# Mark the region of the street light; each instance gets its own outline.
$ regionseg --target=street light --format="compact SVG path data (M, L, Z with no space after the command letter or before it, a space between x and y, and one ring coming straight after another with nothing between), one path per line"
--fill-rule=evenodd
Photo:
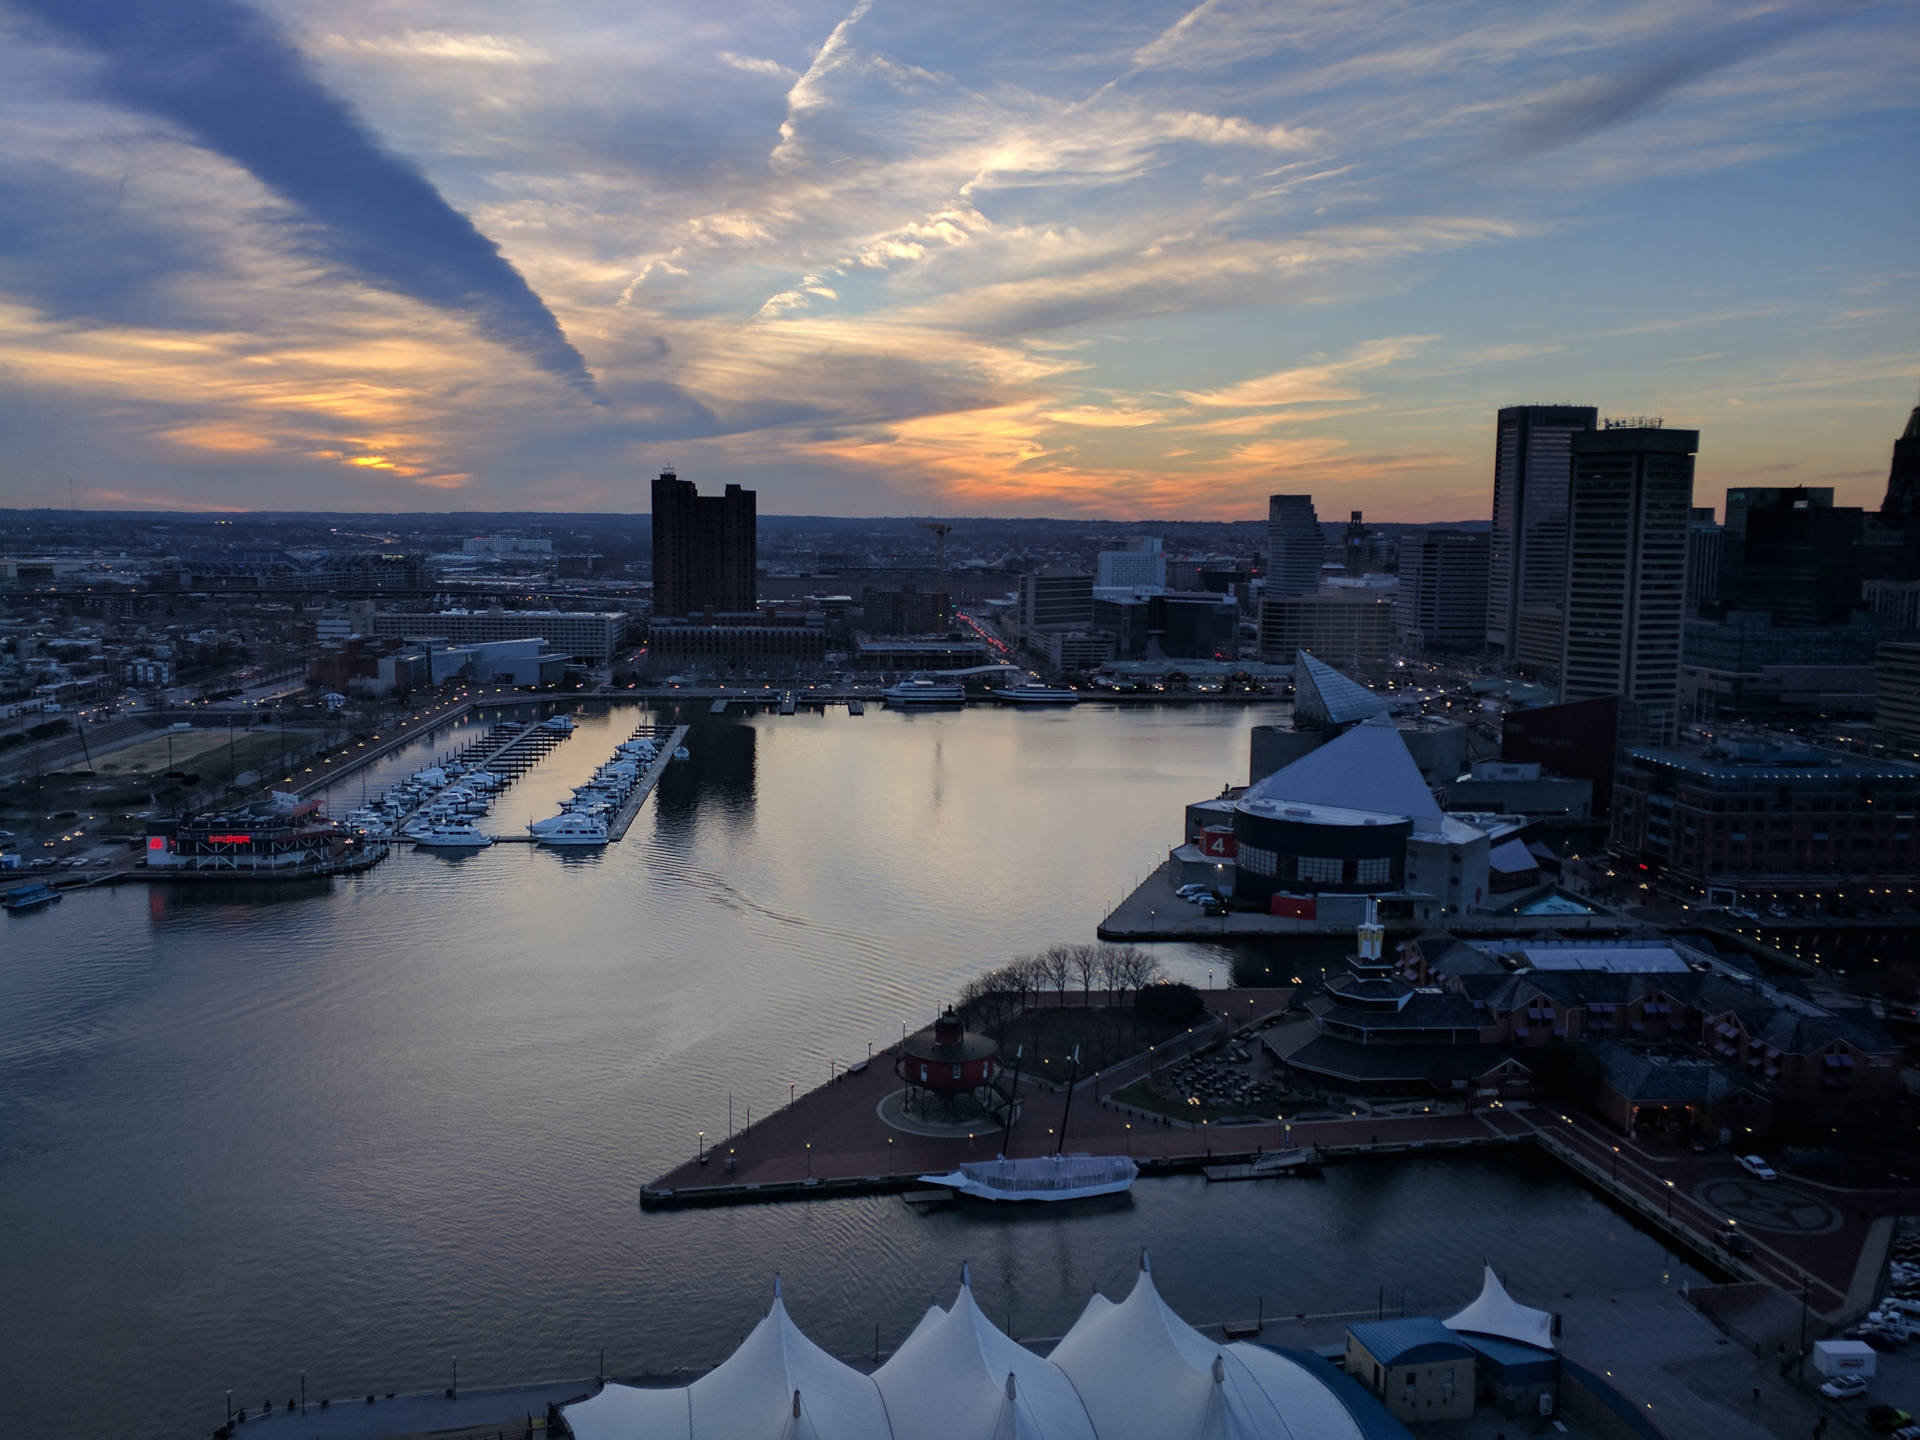
M706 1164L706 1159L704 1149L705 1132L701 1129L698 1133L697 1155L700 1164Z
M1667 1214L1670 1221L1672 1217L1672 1211L1674 1187L1674 1182L1670 1179L1664 1181L1667 1188Z
M1612 1147L1612 1178L1617 1184L1618 1176L1618 1163L1620 1152L1620 1147L1616 1145Z
M807 1179L811 1177L811 1142L806 1142L805 1148L806 1170Z
M894 1174L894 1137L888 1137L888 1163L889 1167L888 1172L890 1178Z

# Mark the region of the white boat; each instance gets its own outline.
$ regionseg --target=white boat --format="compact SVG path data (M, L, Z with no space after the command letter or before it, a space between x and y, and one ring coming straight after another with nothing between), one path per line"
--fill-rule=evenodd
M993 692L995 699L1001 703L1032 706L1060 706L1078 704L1080 697L1077 692L1069 688L1049 686L1038 682L1030 682Z
M1095 1156L1075 1154L1009 1159L1003 1156L992 1161L963 1164L954 1172L919 1176L925 1183L949 1187L961 1194L987 1200L1011 1202L1052 1202L1128 1192L1139 1172L1136 1163L1126 1156Z
M961 685L924 676L916 676L881 691L887 705L898 708L925 707L957 707L965 704L965 693Z
M555 715L542 722L542 728L548 731L564 734L570 734L575 728L573 720L567 715Z
M527 828L539 844L559 846L595 846L607 844L610 831L604 821L579 813L567 812L543 821L531 822Z
M691 751L684 745L676 748L672 753L672 758L677 761L684 761L691 758Z
M429 824L410 828L407 833L417 846L425 848L456 850L475 850L488 847L494 843L491 837L478 830L470 824L458 821L436 821Z

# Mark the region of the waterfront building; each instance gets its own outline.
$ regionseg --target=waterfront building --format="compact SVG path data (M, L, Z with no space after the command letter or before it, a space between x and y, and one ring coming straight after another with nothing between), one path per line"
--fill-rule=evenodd
M1875 725L1879 742L1889 749L1910 753L1920 751L1920 642L1906 641L1881 645L1876 658L1877 695Z
M943 634L952 622L953 612L949 593L944 589L922 589L912 582L894 586L867 586L859 602L865 628L873 634L898 636Z
M360 843L359 837L321 813L319 798L305 799L291 793L277 792L268 800L217 812L204 812L177 819L155 819L148 822L144 854L146 868L156 871L224 872L237 876L321 873L351 861Z
M1206 591L1184 593L1136 590L1106 591L1095 588L1092 627L1115 636L1115 658L1144 659L1156 653L1169 658L1233 659L1237 653L1239 614L1237 603L1229 596Z
M1159 538L1142 536L1129 541L1123 549L1100 552L1097 559L1096 586L1103 588L1120 588L1154 590L1164 589L1167 584L1168 559Z
M1319 585L1326 554L1326 544L1310 494L1278 494L1270 496L1267 536L1267 559L1265 595L1269 600L1314 594Z
M1523 405L1501 408L1497 417L1486 629L1486 645L1498 660L1534 675L1553 673L1560 662L1563 637L1563 611L1568 569L1567 523L1574 437L1594 431L1599 413L1592 407L1561 405Z
M402 639L411 645L435 642L460 646L536 637L547 640L556 652L576 657L588 665L607 665L621 649L627 632L627 615L618 611L584 612L542 610L508 610L496 607L483 610L452 609L425 613L378 611L366 617L367 628L374 637Z
M479 682L527 686L552 685L563 681L571 656L552 652L548 640L537 636L521 639L484 642L469 645L429 648L417 656L427 664L427 683L437 684L462 675ZM418 667L411 660L399 656L381 658L379 673L383 683L392 669L392 688L418 688Z
M1373 681L1386 678L1394 632L1395 602L1373 587L1325 587L1311 594L1261 600L1259 615L1259 642L1262 658L1274 661L1304 649L1331 664Z
M1439 1320L1425 1316L1357 1323L1347 1328L1345 1370L1362 1379L1395 1417L1406 1422L1462 1420L1473 1416L1476 1396L1475 1369L1476 1352Z
M856 636L855 659L859 669L876 671L954 670L978 667L994 663L996 655L984 640L940 637L909 638Z
M680 480L672 470L665 470L653 481L651 501L654 614L660 617L686 617L705 611L736 613L752 611L756 603L757 493L729 483L721 496L700 497L695 483Z
M1256 783L1315 749L1351 726L1382 717L1396 729L1424 779L1431 785L1443 785L1461 774L1467 763L1468 744L1466 726L1446 718L1415 713L1395 714L1386 696L1361 685L1310 653L1299 651L1294 654L1292 715L1284 721L1253 727L1250 736L1249 784Z
M1844 892L1855 887L1911 886L1920 880L1920 765L1820 749L1792 736L1753 731L1722 734L1710 740L1630 749L1616 775L1610 850L1618 861L1732 904L1739 895Z
M1617 424L1571 438L1573 473L1567 515L1569 556L1559 683L1565 701L1618 695L1622 702L1622 721L1634 736L1657 742L1671 737L1677 723L1685 596L1687 532L1698 431L1666 429L1656 424Z
M1490 537L1483 533L1448 530L1404 531L1399 540L1395 628L1400 645L1411 652L1425 654L1480 652L1486 645Z
M1087 672L1101 667L1115 658L1115 636L1106 632L1074 630L1070 631L1053 631L1039 637L1043 642L1040 652L1055 671L1063 674Z
M950 1307L931 1306L905 1342L870 1374L834 1359L801 1332L787 1313L777 1280L772 1308L727 1360L689 1386L652 1388L606 1382L594 1396L563 1407L562 1415L575 1440L634 1440L639 1437L793 1440L816 1436L847 1440L1164 1440L1168 1436L1219 1435L1251 1440L1410 1440L1412 1434L1372 1395L1312 1352L1209 1339L1178 1316L1158 1294L1146 1256L1128 1297L1114 1303L1097 1294L1045 1358L1000 1331L977 1305L964 1267L959 1292Z

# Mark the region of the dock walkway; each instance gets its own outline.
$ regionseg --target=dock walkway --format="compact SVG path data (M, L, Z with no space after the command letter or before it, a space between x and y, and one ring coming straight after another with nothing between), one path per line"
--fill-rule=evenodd
M609 826L608 837L611 842L622 839L667 767L673 762L674 752L683 745L691 727L685 724L676 726L662 736L663 727L643 724L634 733L633 738L654 738L660 740L660 749L656 758L643 774Z

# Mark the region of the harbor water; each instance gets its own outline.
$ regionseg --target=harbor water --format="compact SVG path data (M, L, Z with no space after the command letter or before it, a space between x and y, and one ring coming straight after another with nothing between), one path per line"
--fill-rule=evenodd
M403 851L366 874L284 891L127 885L0 921L0 1290L8 1299L0 1374L13 1428L29 1437L205 1435L235 1405L313 1397L443 1388L457 1356L462 1387L577 1375L654 1373L715 1363L763 1313L777 1271L796 1319L828 1349L853 1355L898 1342L970 1259L983 1306L1020 1336L1061 1334L1095 1288L1118 1293L1149 1246L1165 1294L1194 1321L1463 1302L1490 1258L1526 1300L1683 1281L1691 1271L1532 1153L1336 1166L1319 1181L1209 1187L1197 1177L1143 1181L1130 1198L1041 1215L962 1207L920 1215L892 1197L647 1215L635 1205L640 1184L736 1126L920 1025L980 969L1056 941L1080 941L1179 835L1182 804L1245 780L1251 709L1102 709L710 718L700 706L689 741L623 842L594 852L503 845L462 857ZM506 830L547 815L646 715L621 705L581 716L578 729L479 823ZM1198 984L1292 969L1294 955L1163 946L1168 967ZM443 737L382 762L373 790L456 744ZM358 776L340 782L333 811L358 803Z

